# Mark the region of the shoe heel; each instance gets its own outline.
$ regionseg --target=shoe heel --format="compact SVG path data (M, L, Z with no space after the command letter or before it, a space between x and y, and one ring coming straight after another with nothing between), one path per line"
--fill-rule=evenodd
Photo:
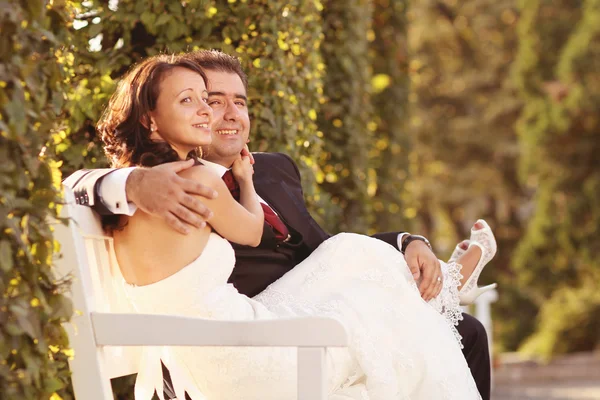
M481 287L476 286L470 291L466 293L459 293L459 297L460 305L463 306L473 304L477 298L481 295L486 292L495 289L497 286L497 282L492 284Z

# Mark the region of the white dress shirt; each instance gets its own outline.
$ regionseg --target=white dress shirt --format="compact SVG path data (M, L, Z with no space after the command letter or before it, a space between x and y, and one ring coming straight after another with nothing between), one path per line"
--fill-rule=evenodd
M133 202L128 202L126 194L126 182L129 175L136 167L129 167L127 168L120 168L102 178L99 189L99 193L102 203L114 214L122 214L132 216L138 208Z

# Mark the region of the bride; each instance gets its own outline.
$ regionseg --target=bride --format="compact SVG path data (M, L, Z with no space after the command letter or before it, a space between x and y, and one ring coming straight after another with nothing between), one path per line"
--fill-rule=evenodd
M457 248L456 261L446 265L442 294L428 303L421 298L415 281L401 253L385 242L362 235L343 233L328 239L312 255L254 298L243 296L227 282L236 261L229 241L255 247L261 240L264 218L252 181L253 168L248 156L241 156L233 165L232 172L240 187L239 204L231 195L223 180L197 158L197 147L210 143L212 110L207 104L206 76L194 62L174 56L160 55L145 60L131 70L121 81L98 125L98 130L115 166L146 166L195 157L198 165L182 172L181 176L199 180L215 188L218 198L204 201L214 213L207 226L184 235L175 232L164 221L139 210L132 217L116 216L116 220L105 220L104 226L114 237L114 255L122 272L128 297L139 312L234 320L248 320L310 315L322 315L337 318L345 325L350 337L349 348L327 350L329 398L333 400L454 399L481 399L460 349L459 337L454 328L459 312L459 297L467 297L475 291L478 275L497 250L493 234L485 222L480 220L473 228L469 250ZM294 399L296 392L296 352L291 349L163 347L145 349L136 384L136 400L151 399L155 390L162 397L161 359L168 367L179 399L185 399L185 391L194 400L279 400Z

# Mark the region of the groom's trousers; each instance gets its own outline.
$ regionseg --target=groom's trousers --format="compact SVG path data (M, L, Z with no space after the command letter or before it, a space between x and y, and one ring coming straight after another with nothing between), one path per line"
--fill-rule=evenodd
M488 338L484 326L476 319L470 315L463 313L464 320L459 323L457 329L463 338L463 352L476 384L479 392L483 400L489 400L491 395L491 367L488 346Z

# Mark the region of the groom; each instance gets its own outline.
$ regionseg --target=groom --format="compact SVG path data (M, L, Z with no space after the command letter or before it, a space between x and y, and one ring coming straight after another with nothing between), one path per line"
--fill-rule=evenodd
M255 296L311 254L329 235L312 218L305 206L298 167L288 156L280 153L254 153L254 183L265 209L265 224L262 240L258 248L233 244L236 257L236 265L229 280L243 294ZM176 172L194 165L191 161L165 164L149 169L133 168L78 171L65 180L65 184L73 188L78 203L91 206L100 214L133 214L138 207L149 213L163 218L175 229L185 234L190 225L201 226L210 213L194 194L206 197L214 196L212 189L179 177ZM245 149L250 129L247 99L247 79L237 58L217 51L200 51L187 55L205 70L209 81L209 104L213 110L213 139L210 148L205 149L204 162L223 175ZM421 294L426 300L437 295L442 287L435 280L441 275L439 263L425 238L405 233L394 232L373 235L402 251L416 279L422 275ZM490 364L486 332L480 322L466 314L457 328L463 337L464 354L483 399L490 399Z

